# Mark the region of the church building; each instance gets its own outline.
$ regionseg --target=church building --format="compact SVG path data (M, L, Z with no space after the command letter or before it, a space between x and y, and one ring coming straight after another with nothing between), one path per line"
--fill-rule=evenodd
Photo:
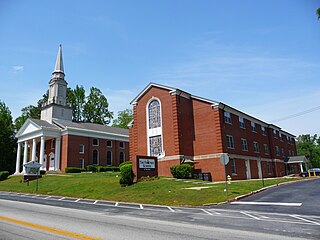
M22 157L23 165L29 161L37 161L43 165L42 170L58 172L64 172L66 167L71 167L84 168L88 165L117 166L122 162L129 160L129 130L123 129L98 124L78 122L72 122L72 109L67 102L67 84L64 71L61 45L60 44L54 70L49 85L49 94L47 103L44 104L41 110L41 119L28 119L23 125L16 135L18 142L15 174L24 173L25 169L20 167Z
M132 101L134 116L130 131L130 159L134 160L138 156L156 156L158 160L158 175L163 176L171 176L170 167L184 163L193 163L196 172L209 174L214 181L225 180L224 166L220 162L220 154L227 153L230 160L226 167L226 173L234 179L243 179L277 177L286 175L285 161L291 156L296 156L295 136L275 125L266 122L249 115L224 103L203 98L175 88L154 83L150 83Z

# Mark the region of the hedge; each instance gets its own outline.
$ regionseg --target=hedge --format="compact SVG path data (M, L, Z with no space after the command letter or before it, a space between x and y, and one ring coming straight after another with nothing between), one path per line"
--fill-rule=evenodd
M87 171L96 172L98 171L98 166L96 165L88 165L87 167Z
M173 176L174 177L180 179L192 178L193 168L194 167L188 164L180 164L182 165L178 165L170 167L171 172Z
M114 172L118 172L120 171L119 167L113 166L99 166L98 168L98 172L106 172L110 171Z
M133 184L133 181L135 176L132 170L132 164L125 164L120 167L120 178L119 182L121 186L128 186Z
M120 168L125 165L130 164L132 165L132 161L126 161L122 163L119 165L119 169Z
M84 168L80 168L72 167L68 167L65 169L65 173L77 173L84 172L87 170Z
M9 172L7 171L1 171L0 174L0 181L6 180L8 178L9 174Z

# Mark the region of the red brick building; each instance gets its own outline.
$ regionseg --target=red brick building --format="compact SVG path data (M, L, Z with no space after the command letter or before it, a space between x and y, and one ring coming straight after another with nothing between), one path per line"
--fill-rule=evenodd
M55 67L51 80L49 82L49 94L47 103L42 107L41 114L41 119L28 119L23 125L16 135L18 142L16 165L16 174L24 173L26 169L20 167L21 157L24 164L31 160L40 162L43 170L51 171L64 172L66 167L71 167L84 168L89 165L118 166L120 163L129 159L129 130L123 129L97 124L77 122L72 122L72 110L66 101L67 83L64 78L65 77L62 58L62 50L60 45Z
M227 165L227 173L234 179L246 179L267 177L284 176L286 172L284 161L287 157L296 155L295 136L274 125L267 123L222 103L195 96L178 89L154 83L150 83L132 102L134 113L134 117L130 131L130 159L134 160L137 155L158 156L159 175L171 177L170 166L180 164L186 160L194 162L196 171L201 172L210 172L213 180L224 180L224 167L220 162L220 154L229 153L230 161Z

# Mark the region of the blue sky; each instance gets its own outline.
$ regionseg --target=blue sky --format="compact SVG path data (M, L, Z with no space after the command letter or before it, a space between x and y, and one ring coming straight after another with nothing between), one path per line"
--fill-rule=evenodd
M281 121L273 121L320 106L320 62L319 58L320 46L320 24L315 13L320 5L320 1L312 0L220 1L206 0L116 1L21 1L1 0L0 5L0 98L10 109L14 118L19 117L21 108L30 104L34 105L47 89L54 65L59 44L63 44L63 54L66 79L70 87L74 88L76 84L83 85L88 92L91 85L100 88L107 97L112 111L116 112L130 107L129 103L150 81L179 88L195 95L223 102L240 110L270 123L273 123L294 134L320 134L320 108L307 114Z

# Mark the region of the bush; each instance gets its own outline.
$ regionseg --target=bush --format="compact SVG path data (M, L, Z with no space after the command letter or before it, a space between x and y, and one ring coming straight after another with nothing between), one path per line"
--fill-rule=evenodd
M78 173L86 171L86 169L84 168L68 167L65 169L65 173Z
M6 180L8 178L9 174L9 172L7 171L1 171L0 174L0 181Z
M110 171L114 172L118 172L120 171L119 167L113 166L99 166L98 169L99 172L106 172Z
M130 161L126 161L122 163L119 165L119 169L120 168L125 165L130 164L132 165L132 162Z
M125 164L120 167L120 178L119 182L121 186L128 186L133 184L133 181L135 176L132 170L132 164Z
M46 174L46 170L40 170L40 175L45 175Z
M88 165L87 167L87 171L96 172L98 171L98 166L96 165Z
M174 177L180 179L192 178L193 168L194 167L188 164L180 164L182 165L178 165L170 167L171 172L173 176Z

